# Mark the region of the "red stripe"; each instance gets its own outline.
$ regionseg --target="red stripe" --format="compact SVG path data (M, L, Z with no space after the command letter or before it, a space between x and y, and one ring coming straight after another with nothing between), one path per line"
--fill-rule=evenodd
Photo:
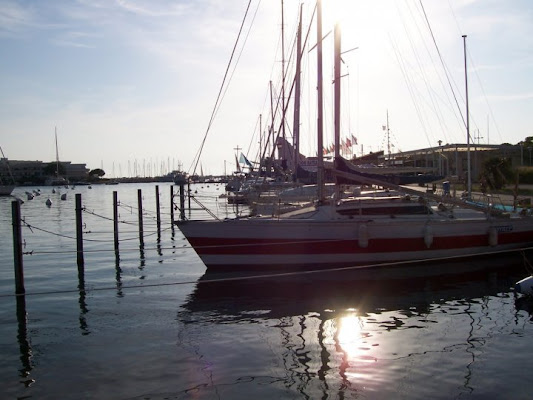
M297 240L277 239L223 238L193 238L187 239L199 255L231 255L248 254L279 255L302 254L360 254L382 252L380 253L414 251L422 251L427 250L423 237L409 238L370 239L366 248L360 247L357 240L311 240L307 239ZM464 237L434 237L430 250L445 250L489 246L489 234ZM533 232L515 233L510 232L498 234L498 244L522 243L527 246L533 244Z

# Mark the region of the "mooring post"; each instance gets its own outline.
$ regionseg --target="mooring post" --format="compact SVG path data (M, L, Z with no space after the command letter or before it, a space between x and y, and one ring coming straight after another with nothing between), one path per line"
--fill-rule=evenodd
M143 218L142 213L143 215L142 197L142 193L141 189L138 189L138 211L139 231L139 237L140 245L142 246L144 245L143 236Z
M160 209L159 189L159 186L157 185L155 186L156 204L156 216L157 228L159 232L161 226Z
M115 254L118 254L119 250L119 243L118 222L118 200L117 191L113 191L113 212L114 234L114 246Z
M180 194L179 193L180 200L180 218L181 220L185 220L185 208L184 210L185 204L185 190L184 183L179 182Z
M19 201L12 201L12 216L13 238L14 266L15 280L16 290L16 294L25 294L24 281L23 266L22 243L21 220L20 209L20 205Z
M82 198L81 193L77 193L75 196L76 228L77 252L77 259L78 273L79 277L84 277L84 264L83 241L83 233L82 210Z
M188 197L188 205L189 211L190 213L191 207L191 191L190 180L188 180L187 183L188 191L187 189Z
M174 222L174 200L173 185L171 185L170 188L170 206L171 224L175 223Z

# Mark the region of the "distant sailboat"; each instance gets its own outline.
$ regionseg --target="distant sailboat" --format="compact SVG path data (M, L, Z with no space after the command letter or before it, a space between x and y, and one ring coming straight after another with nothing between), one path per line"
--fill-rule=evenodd
M0 174L0 196L8 196L12 193L16 186L15 181L12 175L10 167L6 157L5 156L0 146L0 151L2 155L2 159L0 160L1 164L5 163L6 167L6 169L11 179L12 184L9 184L2 179L2 174Z
M53 178L47 179L46 184L48 185L55 186L59 186L68 185L68 180L64 177L60 176L59 171L59 164L60 166L59 159L58 151L57 132L57 128L55 128L55 136L56 158L56 165L55 178Z

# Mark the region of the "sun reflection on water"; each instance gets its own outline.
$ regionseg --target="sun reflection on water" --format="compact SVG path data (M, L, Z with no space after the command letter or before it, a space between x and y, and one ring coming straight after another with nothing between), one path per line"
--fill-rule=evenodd
M357 358L361 351L363 323L360 317L354 314L350 314L340 318L337 334L337 339L342 349L347 355L349 359Z

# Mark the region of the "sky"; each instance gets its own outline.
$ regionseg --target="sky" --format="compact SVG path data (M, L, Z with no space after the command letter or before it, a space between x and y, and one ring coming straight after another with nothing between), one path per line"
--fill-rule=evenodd
M311 22L315 1L283 0L283 25L280 0L62 0L32 1L0 0L0 145L8 159L56 161L55 132L60 160L87 164L88 169L103 168L107 177L157 175L176 169L207 174L231 173L235 168L235 154L242 152L253 161L257 156L262 132L266 132L271 118L271 96L274 103L282 97L281 80L283 65L286 70L285 96L288 100L294 76L294 48L298 11L301 3L304 37L310 31L303 51L300 134L300 151L307 156L316 156L317 76L316 22ZM341 105L341 137L358 139L350 151L356 155L383 150L395 152L467 142L466 125L465 44L467 69L470 141L481 144L517 143L533 135L533 3L529 0L322 0L323 24L324 145L333 143L332 90L333 28L336 21L342 30ZM292 141L293 117L291 97L286 116L286 136Z

